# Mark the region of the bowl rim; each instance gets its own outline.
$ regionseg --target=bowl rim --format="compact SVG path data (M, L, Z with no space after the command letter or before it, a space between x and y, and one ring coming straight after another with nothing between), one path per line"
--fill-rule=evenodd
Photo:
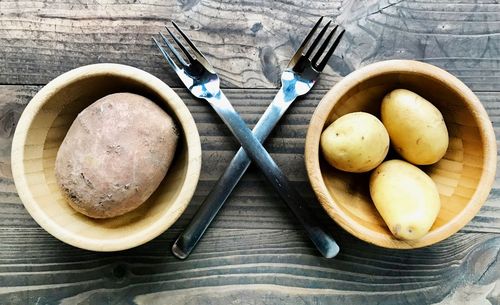
M425 247L443 240L455 233L465 226L477 213L486 200L494 182L496 169L497 151L496 140L492 124L485 109L475 94L460 80L445 70L427 63L411 60L387 60L368 65L352 72L331 88L321 100L312 115L306 135L305 148L305 160L308 177L314 191L321 205L330 217L344 229L361 240L386 248L407 249ZM478 125L484 150L483 170L477 187L469 202L463 210L446 224L415 241L404 241L390 238L385 234L373 231L359 224L340 208L335 200L330 194L322 177L319 161L319 145L321 133L324 128L326 120L341 96L345 95L352 87L357 86L366 80L384 74L399 73L397 72L424 75L436 81L463 96L465 101L473 109L472 114Z
M200 176L202 155L200 138L194 119L186 106L179 96L165 83L158 78L147 72L137 68L121 64L109 63L100 63L79 67L64 73L52 80L39 91L30 101L23 112L19 120L13 137L11 153L11 163L14 182L21 201L34 220L51 235L66 243L82 249L104 252L126 250L143 244L157 237L171 226L181 215L188 205L195 191ZM155 221L150 223L140 230L124 237L105 241L94 238L84 237L65 229L49 217L37 203L25 177L24 146L30 127L35 117L41 110L46 101L59 91L71 83L98 76L106 76L116 76L133 80L145 86L154 91L170 106L172 112L176 117L181 126L187 142L188 162L185 179L169 213L165 213Z

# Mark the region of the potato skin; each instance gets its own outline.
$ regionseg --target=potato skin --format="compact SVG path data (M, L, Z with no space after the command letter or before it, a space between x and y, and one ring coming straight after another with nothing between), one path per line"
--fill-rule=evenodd
M385 128L378 118L368 113L362 112L353 112L345 115L339 118L324 130L321 136L320 144L323 155L328 163L336 168L344 171L357 173L369 171L378 166L384 159L388 153L389 145L389 136Z
M417 94L405 89L396 89L385 96L382 102L381 109L381 118L383 123L387 129L393 146L398 153L405 159L410 162L417 165L427 165L435 163L441 159L445 154L447 150L449 141L447 129L442 115L436 107L426 100Z
M383 163L372 172L369 184L371 197L375 205L391 232L396 238L406 240L414 240L423 237L429 230L435 221L440 209L440 197L436 186L432 179L424 172L417 167L405 161L399 160L391 160Z
M93 218L109 218L124 214L136 208L149 198L165 176L175 153L178 136L174 121L158 106L144 97L129 93L117 93L103 97L82 111L70 127L57 153L55 168L57 182L67 197L70 205L79 212Z

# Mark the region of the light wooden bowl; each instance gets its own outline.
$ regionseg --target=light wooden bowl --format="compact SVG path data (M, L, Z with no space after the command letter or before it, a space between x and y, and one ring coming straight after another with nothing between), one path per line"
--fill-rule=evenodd
M332 219L351 234L365 241L382 247L404 249L427 246L443 240L458 231L474 217L488 196L494 180L496 168L496 142L492 125L484 108L472 91L458 79L444 70L428 64L409 60L390 60L369 65L350 74L332 88L320 102L311 119L306 139L305 157L307 172L314 191L323 207ZM439 191L442 205L437 219L427 236L415 241L401 241L393 237L375 208L370 197L368 184L369 174L352 174L337 170L326 163L320 153L319 147L321 132L337 118L347 113L358 111L365 111L380 117L380 105L384 95L395 88L406 88L422 96L435 105L443 115L449 132L450 140L448 151L442 160L431 166L421 167L436 183Z
M198 132L192 116L183 102L173 90L160 80L147 72L128 66L116 64L95 64L74 69L56 78L39 91L27 106L20 119L14 135L12 147L12 169L16 188L25 207L38 224L51 234L62 241L80 248L97 251L118 251L138 246L156 237L170 227L178 218L187 206L196 188L201 168L201 146ZM69 206L55 180L54 167L57 151L67 131L79 112L101 97L115 92L131 92L145 96L156 102L176 120L181 133L175 157L165 178L152 196L139 208L124 215L109 219L92 219L77 212Z

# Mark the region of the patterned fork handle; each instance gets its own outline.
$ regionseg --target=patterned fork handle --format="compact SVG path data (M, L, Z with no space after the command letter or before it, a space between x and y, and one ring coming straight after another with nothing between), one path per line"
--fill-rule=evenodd
M240 148L224 172L210 192L194 216L189 224L176 240L172 248L172 252L178 257L182 259L186 258L192 251L229 196L248 168L251 163L251 161L243 148ZM280 119L295 99L296 95L285 95L282 86L273 100L254 128L252 132L256 139L262 143L269 135Z

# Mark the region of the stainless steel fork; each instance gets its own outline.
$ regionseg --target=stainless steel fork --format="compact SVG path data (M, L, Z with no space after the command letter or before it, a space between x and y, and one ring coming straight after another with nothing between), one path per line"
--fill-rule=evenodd
M296 97L307 93L314 84L319 74L323 69L338 44L343 33L339 34L331 47L323 54L333 36L336 28L329 34L312 59L309 58L325 33L330 22L323 28L305 55L303 53L304 49L321 22L321 17L291 60L287 68L282 75L282 86L272 103L254 129L253 135L219 88L219 79L213 68L202 54L174 22L173 24L189 45L194 54L194 59L187 49L167 27L168 32L187 58L188 62L179 54L164 35L160 33L163 40L181 66L180 68L170 56L154 38L155 42L168 62L192 94L209 102L240 142L245 150L241 149L233 159L230 165L215 187L210 193L190 224L177 240L172 249L173 253L180 258L187 257L250 164L246 151L261 169L266 177L276 189L305 228L313 242L321 253L326 257L334 257L338 252L338 247L334 240L320 228L299 194L292 186L261 144Z

